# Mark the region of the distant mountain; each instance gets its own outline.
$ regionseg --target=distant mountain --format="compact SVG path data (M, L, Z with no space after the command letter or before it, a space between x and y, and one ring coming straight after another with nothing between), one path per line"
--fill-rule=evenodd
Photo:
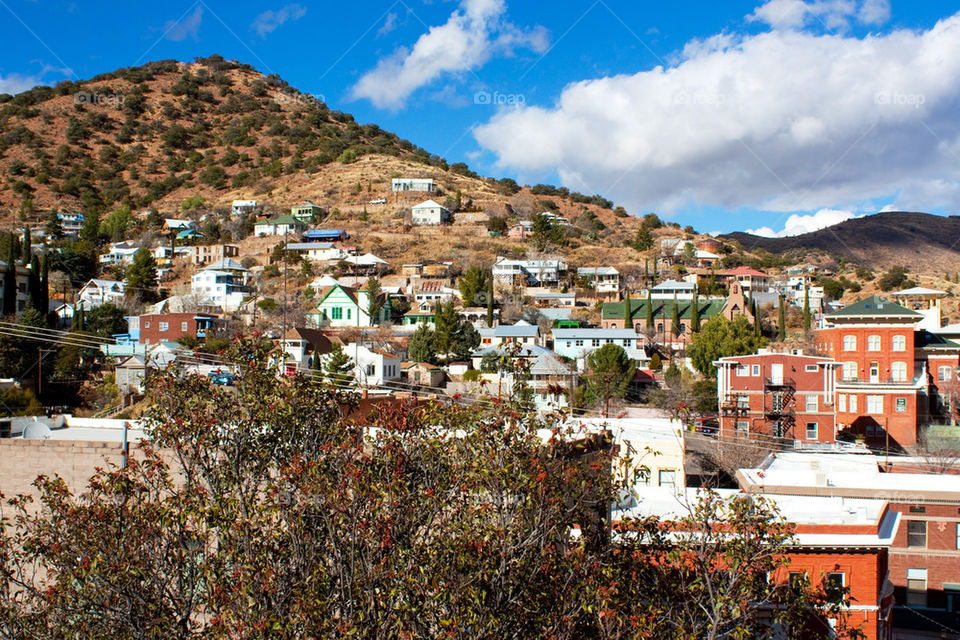
M722 238L739 243L747 251L761 249L777 254L799 255L805 253L819 253L850 262L855 262L878 268L885 268L895 264L902 264L916 271L941 272L952 273L960 269L960 216L946 217L916 212L884 212L850 220L817 231L796 236L779 238L768 238L741 232L726 234Z

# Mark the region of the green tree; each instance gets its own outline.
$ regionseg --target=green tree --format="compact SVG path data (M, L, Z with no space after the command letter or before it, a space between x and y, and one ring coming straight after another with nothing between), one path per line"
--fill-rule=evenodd
M679 307L678 300L675 294L672 308L671 331L675 338L679 337L681 333Z
M421 324L411 337L408 347L408 355L411 360L415 362L428 362L432 363L436 362L436 352L433 346L433 342L434 332L425 324Z
M23 267L29 266L32 262L32 249L31 234L29 226L26 226L24 231L22 244L21 247L21 263Z
M127 296L147 302L154 302L158 297L158 279L156 262L151 252L145 248L141 248L134 255L133 261L126 274L126 290Z
M101 224L101 233L114 241L118 241L122 240L127 231L133 226L134 222L132 212L128 205L122 205L108 214Z
M494 321L494 290L492 272L488 279L486 299L486 323L488 328L493 327Z
M316 355L317 360L322 362L322 368L326 379L332 384L338 387L353 385L354 379L354 365L353 361L345 352L339 342L334 342L331 351L325 358L321 359Z
M654 326L654 312L652 296L650 289L648 288L645 309L646 314L645 321L645 327L648 331L652 331Z
M641 226L630 245L634 249L639 252L643 252L649 250L653 245L654 240L652 235L647 227Z
M878 281L878 285L881 290L885 292L891 291L905 285L907 278L907 269L903 266L896 265L890 268L887 272L882 275Z
M365 288L368 296L368 301L366 311L372 324L379 324L380 314L384 307L384 298L379 279L372 277L367 280Z
M7 263L5 267L3 283L3 316L10 316L16 313L17 309L16 257L16 246L14 234L10 232L8 238L8 248Z
M99 246L101 242L100 231L100 212L96 209L89 209L85 212L83 223L78 233L78 239L82 242L90 246L95 248Z
M487 270L475 266L467 269L463 276L459 279L459 287L463 307L486 306L486 300L484 299L487 294L491 279Z
M809 294L809 288L805 286L803 308L803 328L805 333L809 333L811 326L811 314Z
M93 335L108 338L116 334L127 333L128 325L125 311L112 303L105 303L92 309L85 314L85 329Z
M698 291L695 287L692 301L691 314L691 331L695 333L699 332L701 323L700 319L699 298Z
M539 214L534 217L531 232L531 239L536 249L542 252L552 250L558 247L563 247L566 243L566 236L564 228L546 216Z
M445 304L438 304L435 313L435 329L433 333L432 346L436 358L443 362L455 361L469 357L480 344L480 335L471 324L461 317L452 301Z
M586 360L589 368L588 381L588 396L603 406L604 417L608 415L610 400L625 397L636 371L636 362L630 359L622 347L614 344L605 344L600 348L590 353Z
M700 332L693 336L687 350L687 354L696 370L707 377L715 377L716 371L713 362L722 357L751 354L766 345L766 340L755 335L753 328L747 318L741 314L731 321L718 314L702 325Z

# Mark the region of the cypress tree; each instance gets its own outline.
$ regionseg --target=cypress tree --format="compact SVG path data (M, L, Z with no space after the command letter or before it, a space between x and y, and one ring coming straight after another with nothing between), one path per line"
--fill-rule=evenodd
M625 289L624 296L624 328L633 328L632 319L632 313L630 295L628 289Z
M694 291L693 300L691 311L691 331L694 333L698 333L700 329L700 323L699 300L698 291L695 287Z
M653 304L651 292L648 287L646 306L646 314L645 323L648 330L652 329L654 325L653 314Z
M28 289L31 305L38 311L45 316L48 310L44 307L45 303L41 295L41 272L40 262L39 257L35 256L31 259Z
M39 309L43 312L49 313L49 257L47 252L45 251L42 258L42 263L40 275L40 294L42 301L42 307Z
M786 317L785 306L783 297L779 297L778 336L780 341L784 341L786 338Z
M493 278L492 271L488 280L487 303L486 319L487 327L489 328L493 326L494 316L493 312L494 308L494 295Z
M30 228L26 226L24 233L21 251L21 261L23 266L26 267L31 264L32 246Z
M3 285L3 300L2 311L4 316L9 316L16 313L17 303L15 237L12 231L9 234L9 243L6 270L4 274Z
M803 327L805 332L809 332L811 327L811 315L809 295L809 288L805 287L804 297L803 316Z
M673 305L673 310L671 322L671 330L674 336L680 336L680 326L679 307L677 298L675 293Z

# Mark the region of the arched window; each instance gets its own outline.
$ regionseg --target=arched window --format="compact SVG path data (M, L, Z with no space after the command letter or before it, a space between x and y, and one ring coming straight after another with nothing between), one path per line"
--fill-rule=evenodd
M891 376L894 382L903 382L907 381L907 362L893 362L891 365Z

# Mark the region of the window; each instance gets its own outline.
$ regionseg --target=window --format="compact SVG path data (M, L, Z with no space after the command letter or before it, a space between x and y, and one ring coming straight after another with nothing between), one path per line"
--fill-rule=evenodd
M566 347L568 347L568 348L572 346L572 342L568 340L566 342Z
M181 322L181 331L185 332L188 331L188 322L184 321L185 322Z
M352 309L348 307L346 310L346 317L349 321L351 319L352 311Z
M676 472L673 470L659 470L659 486L675 486L675 480Z
M144 327L148 329L151 327L149 326L151 326L149 321L147 321L144 323Z
M867 342L868 351L881 351L881 339L879 335L869 335Z
M788 583L791 589L799 590L805 588L807 579L806 572L802 571L791 571L788 575Z
M167 322L159 322L159 331L161 332L165 332L167 331L169 327L169 323Z
M907 379L907 362L893 362L891 365L891 376L894 382L905 382Z
M845 573L841 572L828 572L824 574L823 584L824 590L828 596L832 599L836 598L842 591L845 585Z
M846 412L847 408L846 407L847 402L846 401L846 394L837 394L836 399L836 410L839 412Z
M866 398L866 410L868 414L879 415L883 413L883 396L879 395L868 395Z
M807 364L809 365L805 365L805 372L817 372L819 369L819 365L815 364Z
M901 397L895 398L895 408L896 412L901 413L906 412L906 405L907 407L906 398Z
M960 550L960 524L959 522L956 526L956 548Z
M755 376L760 376L761 370L761 369L760 365L752 365L751 370L751 375L757 377Z
M907 568L907 604L910 605L925 607L927 603L927 569L915 568Z
M584 344L584 340L580 339L579 339L575 341L575 346L580 347L582 347Z
M938 366L938 381L949 381L951 376L951 366Z
M848 380L855 380L858 375L858 366L856 362L844 362L842 375L843 379Z
M818 423L814 422L807 422L806 425L806 440L818 440Z
M741 434L745 434L749 432L749 420L738 420L736 424L736 428L737 432Z
M592 339L592 346L595 347L599 347L600 345L600 339L595 339Z
M856 335L845 335L843 338L843 351L856 351Z
M805 408L807 412L818 412L818 396L812 394L806 396L805 404Z
M749 367L745 365L739 365L736 370L736 375L742 377L749 376Z
M849 397L849 413L856 413L858 410L857 406L858 402L858 396L855 394L851 394Z
M374 376L375 374L375 365L373 364L368 364L365 371L367 376Z
M906 351L906 339L904 335L892 335L892 341L891 345L892 351Z
M342 307L333 307L331 310L331 319L338 320L342 319Z
M630 339L625 339L623 342L623 346L626 348L630 348L632 345L632 340Z
M923 520L907 520L907 547L926 547L927 543L927 522Z

